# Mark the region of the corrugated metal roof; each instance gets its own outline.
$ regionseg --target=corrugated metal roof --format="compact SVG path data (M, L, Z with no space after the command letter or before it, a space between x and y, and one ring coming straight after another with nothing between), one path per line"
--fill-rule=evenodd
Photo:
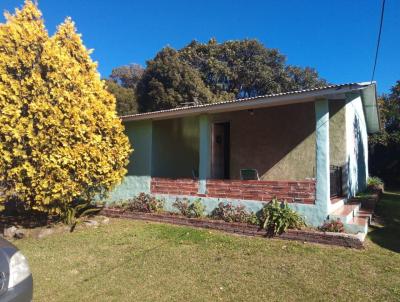
M157 111L136 114L130 115L121 116L121 119L124 121L139 119L150 119L154 117L162 116L165 114L172 113L177 112L175 113L185 114L185 111L190 111L194 109L203 108L221 107L221 105L237 104L249 102L254 100L263 99L268 99L285 96L298 95L304 94L312 92L322 92L322 93L326 90L337 90L339 93L342 88L347 88L357 90L371 85L375 85L375 82L361 82L359 83L347 83L343 84L331 85L320 87L295 91L264 95L253 97L237 99L215 103L204 104L189 106Z

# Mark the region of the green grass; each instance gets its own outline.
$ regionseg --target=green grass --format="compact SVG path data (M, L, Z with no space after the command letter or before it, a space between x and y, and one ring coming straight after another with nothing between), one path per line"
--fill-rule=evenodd
M96 229L88 229L62 235L56 235L41 239L25 239L15 242L28 258L34 275L34 301L400 301L400 255L398 249L400 245L400 194L387 193L379 205L378 212L386 221L386 226L372 231L365 250L358 250L278 240L234 236L218 232L162 224L113 219L109 225L104 225Z

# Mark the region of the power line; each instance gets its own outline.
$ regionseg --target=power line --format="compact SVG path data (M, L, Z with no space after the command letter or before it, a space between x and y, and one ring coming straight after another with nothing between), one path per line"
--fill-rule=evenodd
M384 16L385 4L386 0L382 0L382 4L380 21L378 37L376 49L374 62L372 74L371 78L371 82L373 81L375 73L377 62L379 50L380 45L381 35L383 24Z

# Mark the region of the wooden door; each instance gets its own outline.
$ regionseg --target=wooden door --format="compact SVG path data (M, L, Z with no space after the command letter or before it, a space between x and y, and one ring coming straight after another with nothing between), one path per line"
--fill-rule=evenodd
M230 148L229 135L230 127L229 123L214 123L212 131L212 179L229 179Z

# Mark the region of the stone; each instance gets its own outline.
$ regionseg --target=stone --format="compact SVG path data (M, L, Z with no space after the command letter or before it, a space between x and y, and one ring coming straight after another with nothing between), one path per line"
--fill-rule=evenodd
M26 237L25 230L23 229L17 229L14 235L14 238L18 239L22 239L22 238Z
M5 238L14 238L16 231L17 233L18 228L14 226L12 226L8 228L5 228L3 234Z
M85 220L84 222L86 226L95 227L99 225L99 222L95 220Z
M106 217L100 221L102 222L100 223L105 224L109 224L110 220L108 217Z
M43 229L39 232L38 237L40 239L48 236L53 234L54 233L54 229L52 228L47 228Z

